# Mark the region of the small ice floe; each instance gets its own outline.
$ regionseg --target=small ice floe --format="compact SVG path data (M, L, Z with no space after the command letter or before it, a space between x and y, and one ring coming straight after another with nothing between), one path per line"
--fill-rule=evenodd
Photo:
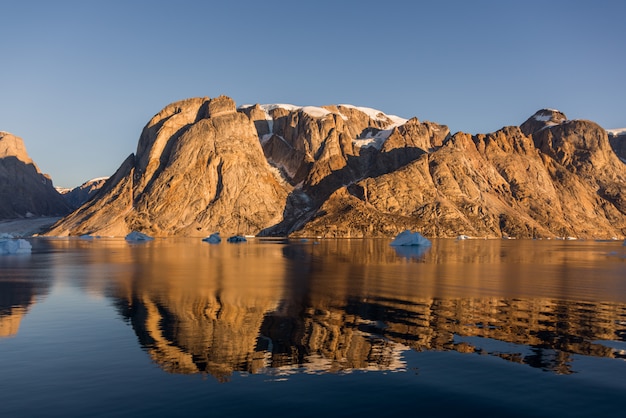
M79 239L86 240L93 240L94 238L94 236L88 234L84 234L84 235L79 236Z
M202 241L207 242L213 244L217 244L221 242L221 238L218 232L212 234L207 237L203 238Z
M405 230L397 235L391 243L390 246L420 246L427 247L431 246L431 241L424 237L419 233L415 231L414 233L409 230Z
M234 235L236 236L232 236L227 239L227 242L232 243L238 243L247 242L247 240L244 236L238 235Z
M27 241L23 239L19 239L7 238L12 235L8 234L2 234L2 237L0 237L0 255L23 254L30 254L32 248L31 244Z
M149 241L153 240L153 238L147 235L137 231L134 231L126 235L125 239L126 241L135 242L140 242Z
M466 240L470 239L470 237L466 235L458 235L456 239L459 240Z

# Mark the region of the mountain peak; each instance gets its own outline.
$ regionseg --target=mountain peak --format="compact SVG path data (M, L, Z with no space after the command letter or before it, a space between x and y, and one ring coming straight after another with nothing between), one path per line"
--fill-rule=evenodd
M0 131L0 158L11 157L15 157L19 160L27 164L32 164L33 162L29 156L26 150L24 143L22 139L10 133L4 131Z
M545 108L538 111L523 123L520 127L522 131L525 135L530 135L540 130L550 126L555 126L567 121L566 115L558 110Z

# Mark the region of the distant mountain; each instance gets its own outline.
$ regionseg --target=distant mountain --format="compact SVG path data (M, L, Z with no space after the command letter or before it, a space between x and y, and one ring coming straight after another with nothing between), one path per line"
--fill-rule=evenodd
M180 235L205 236L209 233L338 237L371 237L392 236L405 229L417 230L430 237L453 237L460 235L487 237L624 237L626 233L626 166L612 150L606 131L592 121L568 120L561 111L542 109L520 125L505 127L495 133L472 135L460 132L452 135L445 125L387 115L374 109L344 105L316 107L280 104L236 106L230 97L194 98L170 104L152 118L141 134L136 154L131 154L95 197L49 230L49 235L123 235L134 229L156 236Z
M73 210L79 207L95 195L105 183L108 177L103 177L90 180L72 189L67 189L57 188L58 192L63 195L67 203Z
M619 129L609 130L607 132L609 136L609 141L614 150L621 160L626 163L626 128Z
M22 139L7 132L0 132L0 219L6 219L36 216L61 216L70 213L70 208L62 197L55 189L49 176L42 174L27 153Z

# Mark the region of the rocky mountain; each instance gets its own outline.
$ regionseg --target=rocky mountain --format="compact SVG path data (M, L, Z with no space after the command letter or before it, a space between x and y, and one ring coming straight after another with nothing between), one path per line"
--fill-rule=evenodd
M102 177L89 180L78 186L72 189L63 189L57 188L57 191L62 194L69 206L74 210L82 205L96 194L104 184L109 177Z
M152 118L141 134L136 154L129 156L97 196L54 226L49 235L123 235L134 229L156 236L178 235L205 236L209 233L338 237L390 237L405 229L417 230L428 236L451 237L462 235L486 237L624 237L626 233L626 167L612 149L606 131L592 121L568 120L562 112L543 108L519 126L509 126L492 133L473 135L460 132L451 136L447 126L387 115L374 109L344 105L298 107L291 105L249 105L236 108L232 99L223 96L216 98L193 98L171 104Z
M70 212L70 208L65 202L63 198L55 189L49 176L42 174L29 156L21 138L6 132L0 132L0 219L7 219L36 216L61 216Z

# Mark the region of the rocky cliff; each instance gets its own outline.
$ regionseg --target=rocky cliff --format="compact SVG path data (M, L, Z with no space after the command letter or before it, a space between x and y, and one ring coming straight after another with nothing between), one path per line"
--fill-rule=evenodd
M51 180L48 176L41 173L36 165L28 155L22 139L7 132L0 132L0 219L6 219L36 216L60 216L69 213L70 209L62 197L54 188Z
M49 235L76 235L85 234L122 235L134 229L154 235L204 236L215 231L246 234L339 237L371 237L392 236L405 229L418 230L428 236L451 237L462 235L493 237L624 237L626 233L626 167L612 149L606 131L592 121L571 121L558 110L542 109L519 126L510 126L489 134L472 135L460 132L451 136L447 126L387 115L374 109L343 105L298 107L291 105L254 105L237 108L231 98L216 98L195 98L173 103L156 115L144 128L135 154L129 157L96 197L53 227Z

